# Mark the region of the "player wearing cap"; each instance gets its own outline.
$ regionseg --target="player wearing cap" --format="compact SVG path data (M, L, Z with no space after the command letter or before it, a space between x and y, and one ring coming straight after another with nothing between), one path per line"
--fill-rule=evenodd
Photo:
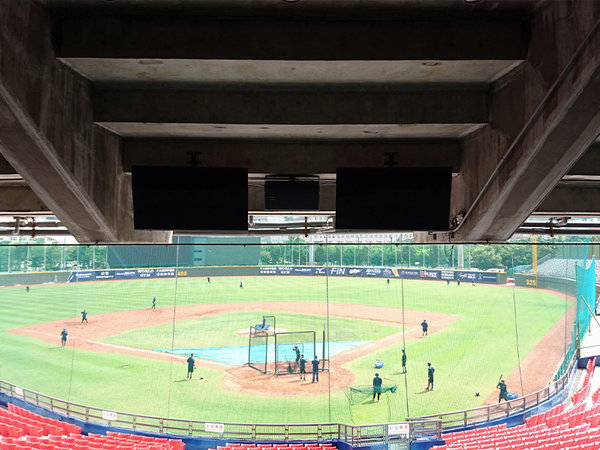
M307 361L304 356L304 354L302 354L300 360L299 359L300 375L300 379L302 380L306 380L306 365Z
M499 392L499 397L498 402L499 404L503 398L506 401L508 401L507 386L504 379L501 379L497 386L497 387L500 391Z
M428 384L426 390L429 391L433 390L434 384L434 375L435 369L430 362L427 363L428 369Z
M380 399L382 382L382 378L379 377L379 373L375 373L375 377L373 379L373 402L375 399L376 394L377 396L377 400L379 403Z

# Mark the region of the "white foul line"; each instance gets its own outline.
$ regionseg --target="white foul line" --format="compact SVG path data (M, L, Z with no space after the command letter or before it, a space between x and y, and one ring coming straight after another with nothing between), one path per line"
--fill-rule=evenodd
M122 349L130 351L135 351L144 353L148 353L156 355L158 354L162 355L166 355L172 356L179 359L185 359L185 357L171 354L163 352L158 352L150 350L136 348L107 343L92 340L88 340L90 343L102 345L110 347Z

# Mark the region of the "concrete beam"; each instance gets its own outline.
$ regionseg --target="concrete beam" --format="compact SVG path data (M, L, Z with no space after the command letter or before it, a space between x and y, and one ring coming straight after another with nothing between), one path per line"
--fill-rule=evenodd
M126 88L190 88L243 88L250 85L257 89L308 86L327 86L333 88L359 88L364 90L409 88L414 86L443 87L483 88L521 64L521 60L491 60L447 61L413 60L391 61L316 61L258 60L211 60L155 59L89 58L61 58L60 60L98 86Z
M460 145L458 140L452 140L377 142L307 142L287 143L263 141L233 141L209 139L205 140L155 140L137 139L123 141L123 169L128 172L132 165L178 166L231 167L245 167L252 173L299 174L334 173L339 167L432 167L449 166L458 171L460 164Z
M17 172L8 162L1 154L0 157L0 175L6 175L17 174Z
M46 10L33 2L20 0L7 0L0 3L0 152L8 162L25 180L46 207L54 213L80 243L121 241L168 242L170 233L133 232L132 225L124 222L118 208L127 206L117 203L117 180L122 173L118 156L119 138L95 126L92 119L89 91L89 82L61 64L56 64L51 43L51 19Z
M546 216L600 216L600 183L579 183L561 182L544 200L536 209L535 214Z
M250 2L246 0L177 0L176 5L179 12L199 13L203 12L216 13L244 12L259 15L288 14L292 12L299 16L315 13L321 15L326 13L344 17L353 16L364 17L375 12L379 14L385 13L399 16L399 11L405 14L410 13L422 13L423 5L423 0L369 0L365 1L347 0L337 0L333 2L313 1L291 2L274 2L270 0L254 0ZM37 0L37 2L49 8L87 9L92 8L100 11L153 12L173 8L174 0L154 0L150 2L142 0ZM541 0L506 0L496 3L484 2L478 3L474 2L468 3L463 0L427 0L427 8L430 13L450 13L458 11L474 13L480 13L489 11L505 13L514 13L520 11L524 13L530 12Z
M351 20L342 20L337 8L330 16L302 19L297 10L273 17L256 18L261 13L257 8L226 12L220 15L215 10L197 14L173 14L173 9L167 14L138 14L99 13L93 9L77 10L67 8L54 10L56 55L60 57L128 58L234 59L281 60L463 60L480 59L513 60L526 58L529 35L528 15L522 13L514 15L474 15L468 10L459 10L455 15L444 12L427 16L407 16L406 12L399 9L392 15L388 9L372 9L372 18L358 10L349 9L354 16Z
M324 125L271 125L206 123L143 123L121 122L97 122L97 124L125 140L147 139L152 140L199 140L246 141L272 143L381 143L408 142L428 140L445 141L459 140L483 128L484 124L373 124L350 125L346 124Z
M49 215L51 212L26 183L17 181L0 181L0 215L6 215L15 216L23 215L27 216L34 215Z
M590 147L568 171L568 175L575 176L596 176L600 175L600 142L595 141Z
M453 232L447 236L437 235L443 241L454 240L458 242L501 241L508 239L519 226L551 191L575 161L581 157L597 137L600 129L600 116L596 103L600 92L600 4L593 2L578 2L571 4L560 2L547 2L535 12L533 41L527 63L497 82L492 91L490 126L476 136L465 140L464 156L460 175L455 181L457 186L452 195ZM568 27L561 19L566 13L572 18ZM483 144L487 152L480 152Z
M110 228L91 200L85 193L73 175L65 167L52 147L36 128L31 120L5 86L0 82L0 116L8 119L0 129L0 151L8 161L27 181L42 202L48 206L80 242L101 241L116 241L118 237L110 232Z
M95 122L230 123L259 124L346 124L485 123L488 119L487 93L483 90L407 90L391 91L336 90L329 87L325 89L277 90L252 91L242 90L160 90L95 88L93 92L94 118Z

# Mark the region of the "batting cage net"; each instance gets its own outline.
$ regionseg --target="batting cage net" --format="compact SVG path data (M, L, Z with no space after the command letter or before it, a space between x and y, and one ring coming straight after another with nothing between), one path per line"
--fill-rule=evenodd
M376 387L371 385L359 385L357 386L352 386L344 390L344 392L351 406L357 405L358 404L369 398L372 398L373 394L377 393L384 394L388 392L392 393L396 393L397 389L396 385Z
M264 373L268 372L268 361L269 333L261 329L251 325L249 332L248 355L248 365L251 367Z
M316 331L298 331L296 332L285 332L274 334L275 358L274 370L276 375L283 375L287 374L300 373L300 360L303 354L306 361L306 372L312 371L311 362L317 353L316 336Z

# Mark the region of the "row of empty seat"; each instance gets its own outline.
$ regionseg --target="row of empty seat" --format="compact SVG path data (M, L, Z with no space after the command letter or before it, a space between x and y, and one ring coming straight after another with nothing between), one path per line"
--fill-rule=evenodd
M129 449L142 450L183 450L185 447L183 441L179 440L125 434L113 435L97 435L91 434L87 436L79 434L73 434L69 436L56 436L52 435L46 436L26 436L18 439L14 438L0 437L0 449L13 450L35 449L36 450L89 450L93 449L106 450L125 450Z
M499 432L495 434L481 435L474 434L468 437L454 439L444 436L446 444L442 446L436 446L432 449L441 450L457 450L462 449L473 450L477 449L486 450L562 450L567 449L572 450L579 449L591 450L600 449L600 440L597 429L592 429L586 424L574 428L566 424L550 429L543 424L532 428L522 425L507 429L503 432Z
M184 450L184 442L177 440L130 435L116 436L92 435L87 436L74 434L70 436L28 436L18 439L12 438L0 437L0 449L5 450L23 450L27 449L40 450L151 450Z
M50 434L57 435L76 433L81 433L81 428L75 425L48 418L31 412L12 404L8 404L8 410L0 409L0 436L12 437L17 438L24 436L45 436Z
M586 368L586 372L585 376L584 381L581 387L572 395L571 400L574 405L576 405L580 403L586 399L589 393L591 386L591 379L594 373L596 358L589 358Z
M507 428L505 424L496 426L444 434L445 445L432 447L437 450L477 449L482 450L600 450L600 389L593 394L590 399L589 393L595 366L595 359L589 360L583 384L571 398L571 407L567 409L565 404L561 404L539 414L528 417L523 425Z
M94 434L82 435L81 428L75 425L44 417L12 404L8 404L8 410L0 408L0 450L23 450L27 449L42 450L87 450L91 449L108 450L124 450L128 449L143 450L182 450L186 447L182 440L125 434L110 431L105 435Z

